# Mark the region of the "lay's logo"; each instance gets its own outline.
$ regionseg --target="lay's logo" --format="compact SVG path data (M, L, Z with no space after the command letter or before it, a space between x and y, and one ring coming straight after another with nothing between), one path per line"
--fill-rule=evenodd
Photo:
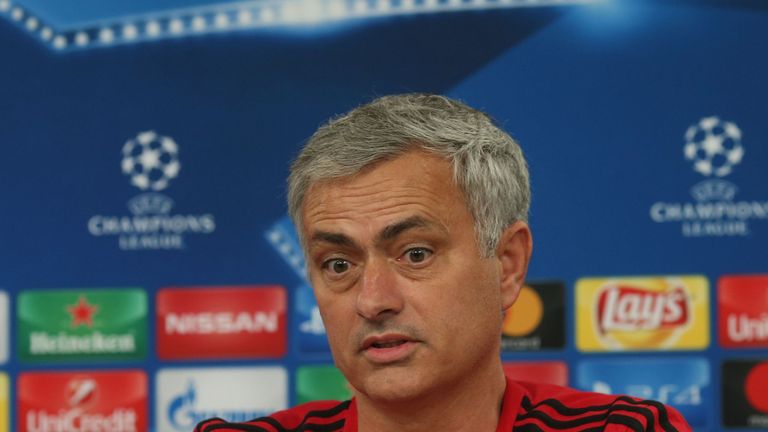
M577 300L577 345L581 351L604 351L678 349L696 349L706 347L709 342L708 284L704 277L662 277L606 279L594 278L579 279L576 286Z
M601 332L605 334L615 330L620 331L650 330L681 327L688 323L689 316L688 312L689 304L685 289L680 287L664 292L654 292L631 286L608 286L599 294L598 313L598 320Z

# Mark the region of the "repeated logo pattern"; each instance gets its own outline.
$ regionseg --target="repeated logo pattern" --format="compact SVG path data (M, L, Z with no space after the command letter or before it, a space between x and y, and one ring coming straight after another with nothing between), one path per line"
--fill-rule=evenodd
M718 282L718 332L720 344L725 347L734 348L768 348L768 276L725 276L720 278Z
M575 385L584 390L612 394L626 394L643 399L655 400L676 407L693 427L705 427L708 422L708 404L711 399L709 362L702 358L693 358L649 358L594 360L585 360L578 365L575 378Z
M722 364L722 381L723 389L722 394L723 422L726 427L746 427L768 429L768 394L765 390L768 383L768 359L755 360L751 359L748 360L728 360Z
M577 347L583 351L624 351L702 349L709 345L709 296L707 280L699 275L678 277L617 278L616 279L590 278L580 279L576 285L577 307Z
M158 429L163 432L190 432L199 421L212 417L226 418L232 421L245 421L287 408L288 401L287 374L282 367L232 367L230 368L186 368L164 369L158 372L156 380L157 384L155 403Z
M506 351L520 351L563 348L565 344L565 316L564 285L560 282L535 282L526 284L521 290L515 303L506 313L502 330L502 349Z
M184 288L167 288L160 291L157 298L157 337L159 357L165 359L192 359L278 357L286 352L286 295L282 286L244 287L213 287L206 289Z
M575 344L582 352L605 351L700 350L708 347L709 283L701 276L662 276L657 277L583 278L575 283ZM280 286L212 286L160 289L156 299L156 353L164 361L220 359L225 360L279 358L287 352L287 292ZM143 289L127 288L36 291L24 291L17 297L19 359L25 363L95 362L144 359L146 355L147 301ZM293 399L289 395L287 371L280 366L238 367L163 368L155 377L155 423L158 431L185 431L204 418L215 416L244 421L298 403L321 399L347 399L353 391L339 370L323 363L299 366L294 379ZM141 371L90 371L74 372L23 372L19 377L16 399L16 424L23 430L34 432L76 430L84 424L96 431L140 432L146 430L147 379ZM506 373L516 379L575 386L592 391L629 394L667 403L679 409L695 428L709 428L710 418L706 410L713 398L708 360L696 357L591 359L588 354L570 379L569 365L561 361L543 359L503 363ZM561 350L566 346L564 282L528 282L517 304L505 314L501 345L508 351L536 351ZM717 282L718 340L725 348L764 347L768 277L759 275L721 277ZM768 371L764 360L727 360L723 366L723 420L727 426L768 428L768 406L764 394ZM325 339L324 331L309 287L303 287L304 298L294 304L298 328L295 334ZM4 420L8 425L7 378L0 373L0 431ZM324 346L295 345L300 352L330 358L326 341ZM45 388L53 395L42 403L37 400ZM117 389L135 389L119 397Z
M18 429L27 432L88 431L97 432L145 432L148 427L147 408L148 384L144 371L130 370L129 371L37 372L25 372L19 376L17 389Z
M17 343L19 355L23 362L37 362L85 360L135 360L145 358L147 350L147 299L143 290L129 289L36 291L23 291L18 298L18 312Z

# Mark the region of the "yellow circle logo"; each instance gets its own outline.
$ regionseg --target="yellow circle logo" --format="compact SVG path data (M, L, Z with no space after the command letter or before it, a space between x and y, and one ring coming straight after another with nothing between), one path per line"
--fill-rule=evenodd
M543 313L543 303L538 293L533 289L524 285L520 292L517 300L510 309L506 312L503 324L502 331L504 335L514 337L527 336L537 328L542 321Z

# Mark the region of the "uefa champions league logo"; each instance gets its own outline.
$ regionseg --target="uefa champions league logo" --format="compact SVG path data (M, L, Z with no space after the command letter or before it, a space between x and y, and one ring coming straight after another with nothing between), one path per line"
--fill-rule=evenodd
M122 150L123 155L121 165L123 174L130 176L132 184L143 191L151 190L156 192L167 188L171 180L177 177L181 167L178 157L178 146L172 138L158 135L153 131L140 132L134 139L127 140Z
M703 118L696 124L690 126L685 133L685 139L684 154L686 159L693 162L695 171L707 177L713 176L720 178L726 176L731 173L734 167L740 163L744 155L744 149L741 143L742 132L734 123L721 120L715 116Z
M186 238L188 234L211 234L216 230L215 216L209 213L173 213L174 200L162 193L179 174L181 167L179 159L179 147L173 138L157 134L154 130L139 132L134 138L125 142L122 147L121 172L130 177L130 183L142 192L126 202L131 215L109 214L96 214L89 219L87 225L89 233L95 237L116 236L121 250L161 250L182 249L186 247Z
M730 237L751 235L750 223L757 220L768 221L768 201L757 199L736 199L739 187L732 182L725 180L744 159L745 149L742 143L742 131L734 122L723 120L715 115L701 118L698 122L688 127L684 134L683 156L685 160L693 164L693 170L706 178L689 189L694 202L660 200L652 204L649 210L651 220L657 223L679 223L684 237Z

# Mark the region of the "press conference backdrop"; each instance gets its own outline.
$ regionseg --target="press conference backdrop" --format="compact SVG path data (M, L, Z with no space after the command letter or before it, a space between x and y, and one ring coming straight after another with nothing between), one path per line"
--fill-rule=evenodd
M761 1L348 0L179 1L0 0L0 344L0 431L189 431L197 420L214 415L240 421L314 398L349 398L349 389L333 363L284 199L288 165L304 141L322 121L379 95L412 91L443 93L487 111L521 143L530 163L533 193L531 217L535 249L527 286L505 321L501 353L508 371L519 378L567 384L582 389L657 399L679 408L697 431L764 430L768 427L768 128L766 118L768 95L768 3Z

